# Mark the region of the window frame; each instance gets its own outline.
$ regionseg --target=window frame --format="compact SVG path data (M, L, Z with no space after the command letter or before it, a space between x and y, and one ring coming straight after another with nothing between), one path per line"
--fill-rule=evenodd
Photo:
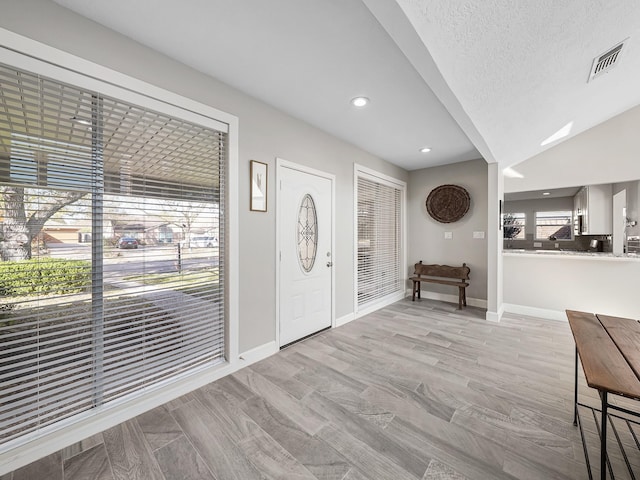
M189 122L227 132L228 140L226 179L227 188L226 197L227 245L236 245L239 237L238 214L239 209L238 188L238 117L87 60L0 28L0 62L15 68L48 77L54 80L72 85L176 117ZM238 313L239 283L238 276L239 258L237 249L227 249L226 257L227 273L226 284L225 355L226 361L220 365L184 375L171 382L166 382L153 388L134 398L77 415L72 422L64 421L44 428L39 432L6 443L0 452L0 462L7 471L14 470L60 448L60 444L70 444L114 426L235 371L238 367Z
M360 165L354 163L354 228L354 306L355 318L365 315L404 298L406 291L406 267L407 236L406 231L406 182L397 179ZM400 209L399 216L400 220L399 259L398 269L399 275L399 289L383 297L377 297L371 301L361 305L358 300L359 285L358 280L358 245L359 241L358 226L358 181L361 178L397 189L400 193Z
M526 240L527 226L527 216L526 212L503 212L502 223L503 241L521 241ZM506 230L505 219L507 215L521 215L523 223L522 226L522 238L515 237L513 238L508 238L504 236Z
M533 213L533 219L534 223L533 227L534 233L533 231L534 241L550 241L549 236L545 237L538 237L538 213L568 213L567 218L570 220L567 224L559 225L559 229L560 228L565 225L568 225L569 227L570 238L558 238L552 241L559 242L574 241L573 220L573 210L554 210L535 210Z

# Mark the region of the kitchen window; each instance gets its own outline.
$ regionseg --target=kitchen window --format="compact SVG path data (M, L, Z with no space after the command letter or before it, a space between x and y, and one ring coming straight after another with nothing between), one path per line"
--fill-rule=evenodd
M503 217L503 238L506 240L525 240L526 213L519 212L517 213L505 213Z
M538 240L572 240L572 211L568 210L564 211L541 211L535 213L535 238Z

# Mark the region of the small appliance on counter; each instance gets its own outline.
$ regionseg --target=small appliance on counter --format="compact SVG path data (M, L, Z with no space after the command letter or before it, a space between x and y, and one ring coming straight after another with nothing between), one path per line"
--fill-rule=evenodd
M603 240L593 239L589 241L589 249L587 250L594 252L603 252Z

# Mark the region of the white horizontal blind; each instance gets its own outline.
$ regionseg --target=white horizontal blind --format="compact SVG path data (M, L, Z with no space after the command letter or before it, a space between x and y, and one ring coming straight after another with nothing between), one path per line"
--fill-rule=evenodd
M535 211L535 239L540 239L545 240L549 239L560 240L571 240L573 231L573 213L570 209L566 211Z
M133 395L199 366L222 362L224 351L224 193L226 134L8 67L0 67L0 445L38 434L38 429L127 395Z
M402 235L402 189L369 176L359 175L357 179L357 220L358 242L357 277L357 304L359 308L381 300L388 296L403 291L403 279L401 273Z

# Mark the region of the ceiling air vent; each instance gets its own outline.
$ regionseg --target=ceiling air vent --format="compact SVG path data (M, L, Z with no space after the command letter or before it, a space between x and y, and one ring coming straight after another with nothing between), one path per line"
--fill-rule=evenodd
M594 58L588 82L611 70L617 63L624 45L628 38L620 43L598 57Z

